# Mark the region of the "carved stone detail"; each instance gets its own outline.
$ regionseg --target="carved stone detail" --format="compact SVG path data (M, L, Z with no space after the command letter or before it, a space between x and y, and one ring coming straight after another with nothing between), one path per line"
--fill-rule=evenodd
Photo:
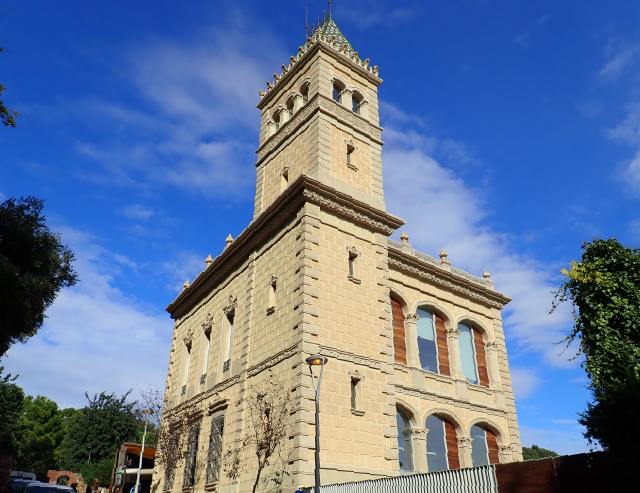
M237 307L237 297L234 298L234 296L230 294L228 301L228 303L223 307L223 311L226 316L230 315Z
M504 454L511 453L513 450L513 448L511 444L506 445L502 445L498 444L498 447L499 453Z
M455 328L450 328L446 330L447 336L455 338L458 338L460 335L461 331Z
M417 313L413 313L405 316L405 321L409 322L410 323L417 323L420 317L419 316Z
M365 375L362 374L357 370L353 371L349 371L348 373L352 380L365 380Z
M278 280L278 276L272 275L269 280L269 285L272 286L276 284Z
M487 306L501 310L505 307L503 304L489 298L477 292L435 275L413 266L407 264L397 259L389 258L389 267L398 269L428 282L445 288L451 291L477 301Z
M507 412L503 410L494 409L487 407L470 404L466 402L452 398L441 396L437 396L436 394L426 391L410 389L397 384L396 385L396 392L402 394L429 400L442 404L448 404L456 407L490 415L505 417Z
M361 253L359 249L355 246L347 246L346 248L349 255L352 258L358 257Z
M213 316L210 312L206 317L204 322L202 324L202 329L205 334L207 334L211 333L212 329L213 321Z
M429 432L429 430L425 428L406 428L402 433L405 437L409 437L411 436L417 439L427 439L427 436Z
M377 221L366 215L356 211L351 208L336 202L313 191L305 190L303 193L305 199L322 207L338 215L346 218L352 221L369 227L375 231L382 233L388 236L393 233L394 229L379 221Z
M497 345L495 341L489 341L485 342L485 348L488 350L495 350L497 349Z
M189 330L183 339L183 341L185 345L188 349L191 349L192 345L193 337L193 331L191 330Z
M468 448L472 447L473 438L469 436L457 436L457 438L458 446L462 448Z

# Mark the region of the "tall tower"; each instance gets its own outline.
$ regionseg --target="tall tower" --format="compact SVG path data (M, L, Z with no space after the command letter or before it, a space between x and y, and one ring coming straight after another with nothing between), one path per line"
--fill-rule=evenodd
M313 484L314 423L313 390L305 359L316 352L329 358L324 375L321 398L321 436L322 484L327 484L521 459L520 443L500 311L510 299L496 291L488 275L477 277L452 267L443 251L439 260L414 250L403 233L401 244L388 238L404 221L386 212L382 182L381 135L378 112L378 69L357 53L330 18L306 42L259 95L262 120L258 153L254 220L215 259L208 259L206 268L167 308L175 322L166 392L166 416L196 407L186 460L173 469L154 473L163 491L195 490L249 492L256 471L250 467L234 482L219 472L224 450L241 439L249 428L243 396L248 388L264 380L270 368L294 395L290 438L285 450L291 474L287 489Z

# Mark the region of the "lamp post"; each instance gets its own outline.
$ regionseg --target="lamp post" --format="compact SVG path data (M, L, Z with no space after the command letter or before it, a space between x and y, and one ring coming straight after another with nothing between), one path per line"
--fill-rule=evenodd
M135 487L135 493L139 493L140 477L141 470L143 461L143 456L144 452L147 427L148 422L147 418L151 411L152 410L145 410L141 411L145 414L145 427L143 436L142 447L139 460L137 475Z
M320 355L312 355L306 359L306 362L309 366L315 393L315 421L316 425L315 440L315 488L314 493L320 493L320 442L319 438L320 434L319 419L319 395L320 385L322 378L324 366L329 359ZM312 366L320 366L321 368L317 383Z

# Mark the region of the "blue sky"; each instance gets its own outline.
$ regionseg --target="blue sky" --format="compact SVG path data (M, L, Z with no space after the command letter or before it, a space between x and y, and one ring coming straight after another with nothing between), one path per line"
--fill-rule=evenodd
M204 268L206 256L220 254L227 235L237 236L252 218L259 121L258 92L304 40L305 5L315 17L326 8L325 2L86 1L0 0L0 44L9 50L0 57L0 82L7 87L4 104L21 112L17 129L0 128L0 198L33 195L44 198L48 221L76 253L80 284L60 293L41 332L24 345L13 347L2 362L28 393L47 395L63 406L82 406L85 392L138 390L150 386L163 388L173 325L164 309L178 293L185 279L192 280ZM380 68L385 192L388 211L404 218L412 246L434 256L444 247L454 265L479 275L486 267L500 291L514 298L503 314L524 446L534 443L566 454L588 449L575 420L589 398L582 369L556 346L572 326L569 306L549 316L553 289L562 281L558 270L580 256L580 242L600 236L636 246L640 239L640 8L630 1L412 1L336 0L332 16L355 48Z

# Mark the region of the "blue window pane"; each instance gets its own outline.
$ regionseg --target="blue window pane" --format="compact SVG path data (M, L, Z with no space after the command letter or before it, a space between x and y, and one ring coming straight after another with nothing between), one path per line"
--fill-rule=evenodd
M489 465L488 449L487 445L485 429L479 426L472 426L470 435L473 440L472 443L472 464L474 467L484 465Z
M408 419L404 413L398 409L397 414L398 441L399 457L400 469L408 471L413 470L411 442L410 436L404 436L403 432L410 429L410 424Z
M439 471L448 469L448 463L446 453L445 430L443 419L436 415L430 415L426 421L426 428L428 429L427 442L427 454L428 468L429 472Z
M333 98L336 102L341 103L342 101L342 94L340 88L335 85L333 87Z
M463 324L459 324L458 327L460 331L459 341L460 355L463 373L468 382L474 384L478 384L479 382L477 371L477 368L475 356L475 351L472 332L471 328Z
M421 367L425 370L439 373L438 364L436 338L434 323L434 317L433 313L419 308L417 311L419 318L417 325L418 347L420 361Z

